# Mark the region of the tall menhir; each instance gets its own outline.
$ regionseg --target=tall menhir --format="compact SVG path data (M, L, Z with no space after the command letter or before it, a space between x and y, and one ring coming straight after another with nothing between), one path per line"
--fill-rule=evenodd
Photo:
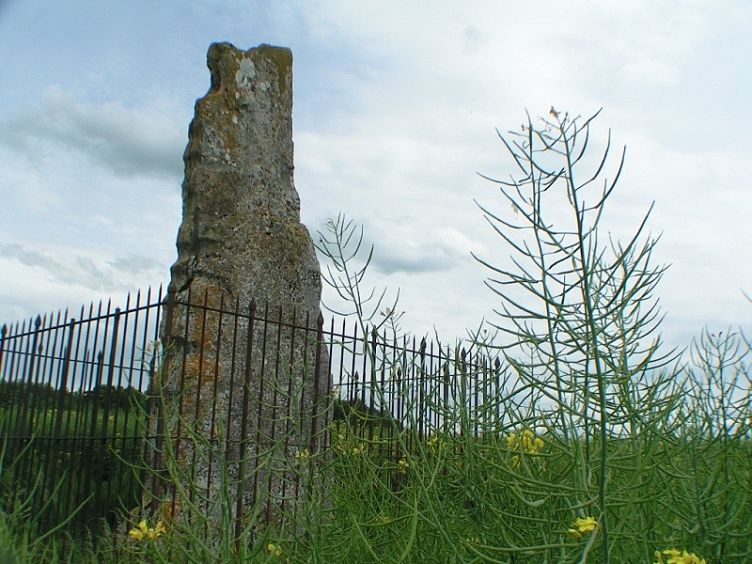
M306 473L301 470L301 460L316 452L326 422L323 409L330 386L327 351L320 341L320 270L310 235L300 221L300 200L293 183L292 101L291 50L263 45L244 52L227 43L211 44L206 61L211 73L210 92L197 101L184 156L183 217L177 240L178 258L172 267L167 311L161 330L165 351L160 387L165 408L156 420L160 437L181 437L160 445L158 459L167 457L168 445L183 474L179 483L193 485L188 491L210 516L231 505L237 525L255 510L275 521L286 506L295 507L305 494Z

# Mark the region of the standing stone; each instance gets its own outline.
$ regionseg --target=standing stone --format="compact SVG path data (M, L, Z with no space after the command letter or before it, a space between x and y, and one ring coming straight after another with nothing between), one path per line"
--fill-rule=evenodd
M192 483L191 494L212 519L230 504L234 517L247 519L256 509L265 520L277 521L286 508L296 507L305 494L307 455L320 444L320 434L326 423L322 407L330 386L326 347L317 342L317 322L320 316L321 278L312 240L300 220L300 201L293 183L292 101L291 50L263 45L244 52L227 43L211 44L206 61L211 72L210 92L197 101L184 156L183 217L177 240L178 257L171 270L170 303L161 331L166 348L161 386L166 408L160 426L161 434L191 438L169 442L184 483Z

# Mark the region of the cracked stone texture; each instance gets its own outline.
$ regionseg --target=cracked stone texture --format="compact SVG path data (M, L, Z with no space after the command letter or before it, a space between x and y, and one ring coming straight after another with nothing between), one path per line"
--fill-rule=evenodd
M212 76L210 91L197 101L184 156L183 219L177 237L178 258L171 270L170 292L177 304L162 322L162 341L167 345L160 385L166 404L174 409L159 421L163 431L184 436L188 431L211 441L181 440L172 445L178 466L186 470L185 479L198 486L196 500L207 495L206 510L209 515L219 515L221 504L241 502L241 514L247 514L255 502L266 507L263 519L276 521L286 505L295 504L303 497L309 477L294 453L318 446L326 420L323 410L330 383L326 347L317 345L316 324L320 314L321 280L318 262L310 235L300 221L300 201L293 183L292 101L292 55L289 49L262 45L244 52L227 43L211 44L206 60ZM229 500L221 500L220 465L231 483ZM255 299L257 317L270 317L276 323L248 322L249 305ZM243 317L214 310L241 311ZM204 305L214 309L187 307L186 303ZM291 329L291 323L309 328ZM262 470L256 469L264 456Z

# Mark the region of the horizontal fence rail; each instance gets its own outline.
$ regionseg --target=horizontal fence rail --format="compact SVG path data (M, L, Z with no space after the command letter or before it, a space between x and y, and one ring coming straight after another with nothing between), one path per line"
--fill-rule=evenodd
M511 422L498 406L515 393L500 362L482 350L456 350L432 340L385 334L351 319L314 319L267 304L226 302L224 297L190 296L182 302L159 289L129 295L123 308L100 302L71 315L67 310L2 327L0 337L0 433L2 437L2 500L24 494L47 528L75 514L70 527L96 528L103 520L115 527L120 513L135 510L148 499L174 498L175 477L165 473L165 441L171 441L172 455L183 461L184 478L197 487L196 495L208 508L220 467L233 481L236 523L240 523L245 506L263 503L268 517L298 498L306 479L293 469L303 455L353 448L365 449L394 463L422 439L440 433L470 433L478 437L496 434ZM176 405L178 418L165 419L165 409Z

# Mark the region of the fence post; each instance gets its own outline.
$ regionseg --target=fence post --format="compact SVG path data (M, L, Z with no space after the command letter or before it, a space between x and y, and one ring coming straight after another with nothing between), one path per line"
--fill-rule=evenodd
M419 349L420 363L420 368L418 372L419 388L419 399L418 424L418 438L423 438L424 433L425 394L426 370L426 349L427 345L426 338L425 335L421 340Z
M319 404L319 387L321 384L321 349L324 339L324 317L319 311L319 316L316 322L316 354L314 362L313 373L314 384L313 385L313 402L311 405L311 435L309 441L309 451L313 456L316 445L316 436L318 424Z
M33 430L21 427L26 423L29 410L30 397L32 394L33 374L36 356L38 354L37 347L42 319L39 315L35 318L34 327L34 334L30 351L27 358L29 363L26 372L26 383L27 393L24 394L23 403L20 416L16 422L16 446L20 445L21 438ZM15 450L14 453L13 459L15 459ZM33 426L30 423L29 427Z
M74 329L75 323L75 319L71 319L68 326L69 333L63 359L63 364L58 385L58 395L57 404L55 412L55 421L51 439L51 447L47 467L45 474L48 479L48 487L47 491L53 491L57 477L55 470L57 466L57 459L58 455L61 451L63 413L65 408L65 399L67 388L67 384ZM49 526L53 511L47 510L44 525L45 529ZM58 509L64 502L59 501L56 502Z
M249 305L249 320L246 345L245 374L243 389L243 407L241 423L241 434L239 442L239 463L235 523L235 543L239 542L242 529L244 485L247 453L249 405L249 400L252 371L254 324L256 312L256 302L254 297Z
M2 364L4 348L6 338L7 330L7 324L3 324L2 328L0 328L0 377L2 376L2 372L3 362Z
M69 331L66 350L65 351L63 364L59 386L59 395L56 413L56 418L53 436L58 439L61 433L64 405L64 401L67 388L69 370L71 353L73 342L73 337L76 320L72 318L69 323Z
M153 465L148 470L151 475L151 491L147 492L151 512L155 512L163 492L164 470L163 466L162 453L164 446L165 420L164 403L166 380L165 376L169 370L170 355L166 353L171 347L173 320L176 305L174 288L168 286L165 308L164 325L165 331L162 337L162 346L160 352L163 360L157 370L154 357L150 366L150 387L148 412L153 419L149 424L149 428L154 432L150 439L153 443L153 452L149 454L147 460ZM173 517L175 513L174 499L170 510Z

